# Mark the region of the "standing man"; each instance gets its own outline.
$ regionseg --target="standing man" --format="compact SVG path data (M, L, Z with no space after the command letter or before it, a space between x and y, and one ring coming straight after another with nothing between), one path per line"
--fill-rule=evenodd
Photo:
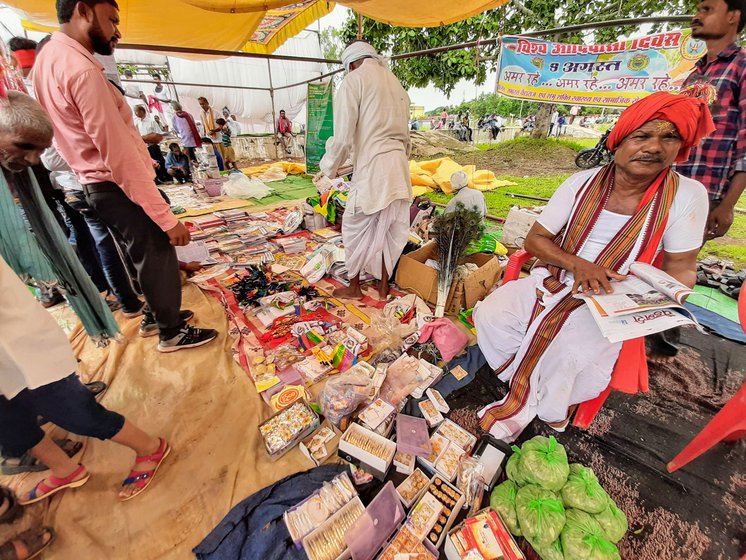
M195 122L191 114L183 110L182 105L176 101L172 101L172 107L175 113L172 122L172 128L179 138L191 162L197 163L196 153L195 149L202 146L201 138Z
M199 97L198 100L200 107L202 108L201 119L205 136L207 136L212 140L215 147L224 159L223 147L221 142L220 131L221 127L216 122L216 116L208 101L205 97Z
M696 87L703 82L713 86L717 92L717 99L710 105L716 129L714 133L693 149L687 162L677 165L677 171L683 175L701 181L709 192L710 210L705 233L705 241L725 235L733 222L735 206L746 185L746 54L736 41L746 22L746 0L702 0L692 21L692 36L706 42L707 54L698 61L693 72L686 80L683 87Z
M292 122L287 118L284 110L280 110L277 125L277 131L278 139L283 147L283 148L287 154L291 154L290 144L293 138L292 129Z
M151 159L132 120L132 113L118 90L107 80L101 64L92 53L111 55L120 37L118 6L114 0L56 0L60 31L53 34L46 48L39 54L33 74L34 87L39 101L49 114L54 127L54 140L60 154L70 165L84 189L86 199L100 217L124 242L125 248L136 269L138 279L147 303L157 322L160 338L158 351L170 352L202 345L214 339L218 333L210 329L200 329L187 325L184 318L191 312L180 312L181 288L178 264L174 247L189 244L189 231L174 215L154 184Z
M408 129L410 101L406 92L384 61L371 45L363 41L356 41L347 47L342 54L342 61L348 73L340 85L334 107L334 136L327 145L327 151L320 163L321 173L330 178L337 177L337 172L351 153L354 172L343 221L342 230L350 286L334 291L337 296L359 299L363 296L360 286L360 275L364 270L380 280L379 295L382 299L388 296L389 278L406 244L409 230L409 211L412 192L408 161L411 146Z
M135 109L135 124L142 138L146 145L151 158L157 164L155 170L157 181L163 183L170 183L172 182L169 176L166 172L166 167L164 157L161 151L159 144L164 138L161 128L149 114L144 106L138 105Z

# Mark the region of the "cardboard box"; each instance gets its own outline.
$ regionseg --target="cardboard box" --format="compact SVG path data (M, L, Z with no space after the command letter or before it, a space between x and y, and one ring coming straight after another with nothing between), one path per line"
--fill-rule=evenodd
M425 264L428 259L437 259L437 250L435 241L431 241L419 249L402 256L399 262L396 277L396 283L399 288L412 291L431 304L437 304L437 288L438 272ZM501 267L496 256L483 253L478 253L464 258L462 263L474 263L480 268L463 281L463 287L460 301L452 301L457 290L456 282L452 286L446 304L446 309L471 308L486 295L499 280L501 273Z
M394 456L396 452L396 444L384 437L359 425L352 423L348 428L339 441L338 448L338 456L344 460L355 465L368 472L378 479L383 481L393 461ZM348 441L350 434L356 434L382 446L385 450L385 459L377 456L362 449L357 447Z
M504 225L501 242L508 247L512 247L523 248L526 236L536 220L542 212L544 207L525 207L515 206L510 209Z

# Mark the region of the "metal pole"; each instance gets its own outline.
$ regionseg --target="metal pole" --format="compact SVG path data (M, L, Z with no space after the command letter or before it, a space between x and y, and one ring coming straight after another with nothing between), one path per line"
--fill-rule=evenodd
M166 66L168 73L168 77L170 81L173 78L169 60L168 56L166 56ZM176 101L180 103L180 102L177 89L174 85L173 88L174 96L176 100Z
M269 59L267 61L270 87L269 91L271 100L272 115L273 127L273 141L275 149L275 158L279 160L278 149L277 124L275 106L274 91L272 83L271 62Z
M242 90L269 91L270 88L266 88L247 86L224 85L218 84L208 84L185 82L162 81L163 84L177 86L175 85L187 86L213 88L237 89ZM130 79L121 79L122 82L135 83L146 83L151 84L156 83L152 80Z
M250 53L239 51L233 51L189 48L181 47L138 44L119 44L117 48L123 49L140 50L169 53L193 54L197 54L213 56L236 57L265 59L274 60L285 60L299 62L309 62L316 63L320 62L331 63L338 63L340 61L320 58L283 55L268 55L256 53Z
M358 13L357 16L357 38L358 40L362 40L363 30L363 18L362 14Z

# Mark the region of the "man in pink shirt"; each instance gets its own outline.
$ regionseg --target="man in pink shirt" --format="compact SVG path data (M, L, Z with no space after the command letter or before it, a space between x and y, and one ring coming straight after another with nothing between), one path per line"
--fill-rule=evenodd
M54 34L38 56L32 76L37 99L50 115L54 128L54 142L59 152L68 163L83 186L87 201L107 226L119 235L135 267L143 294L159 328L159 351L168 352L199 346L214 339L218 333L211 329L199 329L185 324L193 314L189 311L180 311L181 289L177 258L174 247L189 244L189 231L172 213L169 206L155 186L152 161L133 123L131 110L121 94L106 78L103 67L93 54L111 55L120 37L118 6L114 0L58 0L56 4L60 30ZM150 328L140 332L155 333Z
M277 126L278 135L278 139L282 145L287 154L291 154L290 144L293 140L292 127L292 122L287 118L284 110L280 110Z

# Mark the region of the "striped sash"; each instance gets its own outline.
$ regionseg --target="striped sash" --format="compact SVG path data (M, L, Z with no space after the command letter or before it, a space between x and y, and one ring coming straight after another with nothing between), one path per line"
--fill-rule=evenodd
M654 255L655 249L645 251L651 241L658 243L661 233L667 222L669 212L678 187L679 176L669 168L660 174L646 191L635 212L594 261L598 265L618 272L628 263L634 262L642 253ZM511 417L524 407L528 399L531 374L548 347L572 313L585 303L569 292L542 318L511 379L509 393L504 401L488 409L480 422L482 428L488 432L494 423ZM568 224L555 240L562 249L571 254L577 254L586 242L610 196L614 185L615 165L611 163L603 168L579 190ZM564 271L554 266L547 266L551 274L545 279L544 286L550 293L556 294L565 289ZM544 310L539 299L542 294L537 294L537 302L529 324L529 328ZM515 361L514 355L498 371L503 371Z

